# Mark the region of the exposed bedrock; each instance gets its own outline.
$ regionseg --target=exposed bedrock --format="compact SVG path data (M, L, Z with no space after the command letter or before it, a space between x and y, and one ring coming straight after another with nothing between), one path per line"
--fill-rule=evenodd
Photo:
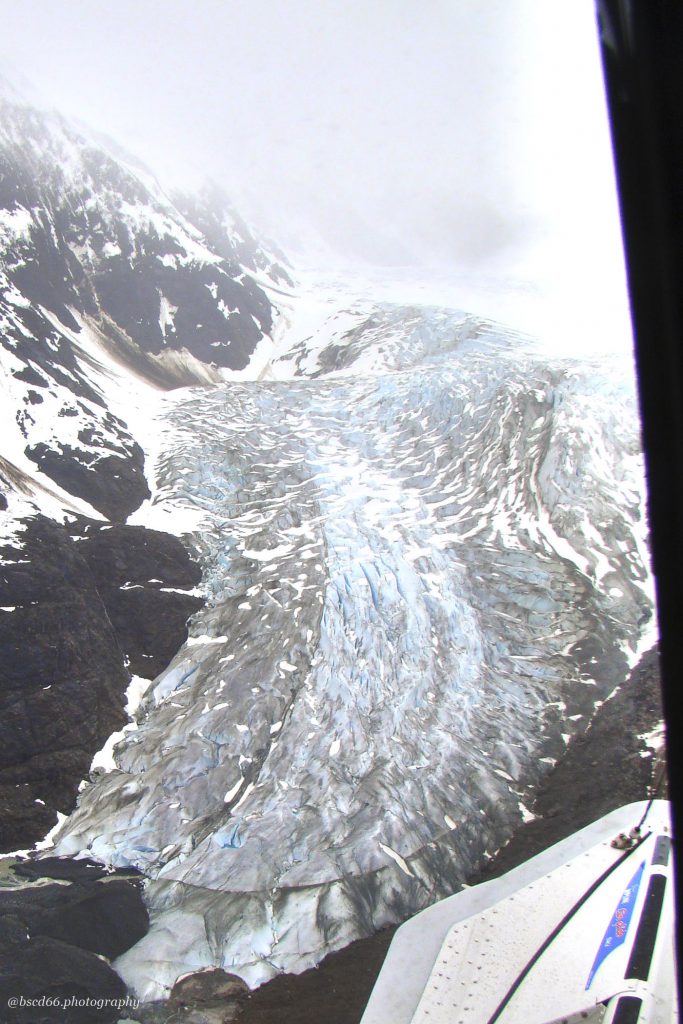
M37 468L60 486L68 493L84 500L112 521L122 523L150 494L144 474L144 455L138 444L133 444L126 455L111 454L100 457L84 449L61 445L51 448L42 443L27 449L27 456L36 463Z
M5 887L0 890L0 1020L26 1024L98 1024L110 1024L125 1014L126 987L109 964L111 960L128 949L146 933L150 923L137 882L114 877L92 864L50 858L44 874L71 880L56 884L37 884L24 879L41 877L41 865L35 862L18 865L22 881L3 879Z
M94 752L101 747L109 735L126 722L123 696L129 680L122 653L91 574L67 530L42 515L28 520L14 547L0 548L0 705L0 753L1 847L5 851L27 846L40 839L56 820L56 809L66 813L74 804L76 786L87 773Z
M22 923L31 938L43 936L74 945L110 959L120 955L137 941L147 932L149 924L148 915L136 885L122 879L109 879L105 885L99 881L79 881L65 885L49 884L0 892L0 918L12 917Z
M126 723L124 694L130 680L130 670L149 679L165 665L187 636L186 619L203 601L176 590L193 588L200 574L178 539L138 527L109 527L85 521L65 528L41 515L25 520L14 541L0 548L0 845L2 851L26 847L42 837L56 821L56 811L67 813L74 805L78 783L87 776L92 758L111 734Z
M180 541L171 535L137 526L117 526L101 528L91 523L83 541L79 541L78 548L87 563L131 673L152 679L166 667L186 638L188 618L203 605L203 599L186 591L194 589L201 579L201 569L190 557Z
M24 998L26 1005L14 1004L5 1019L15 1024L114 1024L125 1010L127 991L126 986L110 965L97 955L54 939L39 938L32 942L24 944L14 943L0 952L0 1008L8 1007L10 1000Z

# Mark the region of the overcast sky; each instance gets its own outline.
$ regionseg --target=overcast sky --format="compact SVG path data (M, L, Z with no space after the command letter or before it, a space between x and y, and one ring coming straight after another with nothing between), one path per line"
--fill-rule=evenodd
M292 248L317 236L349 260L423 265L444 264L482 277L526 279L564 296L591 291L591 315L624 305L618 221L592 0L153 0L0 0L0 65L11 79L23 75L56 107L110 134L150 165L164 183L194 185L207 176L222 184L246 214Z

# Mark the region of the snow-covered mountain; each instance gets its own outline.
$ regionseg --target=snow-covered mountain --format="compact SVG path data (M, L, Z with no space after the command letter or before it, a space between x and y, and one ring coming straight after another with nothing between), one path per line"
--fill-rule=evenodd
M179 976L215 964L255 985L279 972L304 970L326 953L451 893L483 858L502 846L525 816L539 782L626 674L644 644L653 613L648 574L639 430L631 365L608 359L558 358L517 333L455 309L374 298L341 285L294 289L265 250L251 251L245 228L226 223L215 197L169 203L139 172L106 154L81 160L80 142L60 167L60 181L79 182L85 165L98 216L71 200L45 207L63 211L33 242L46 215L12 197L0 222L9 226L3 325L15 443L6 476L12 521L33 502L34 521L10 534L9 574L17 589L23 563L39 567L55 536L86 566L73 574L72 604L102 605L111 647L123 652L96 735L101 741L122 724L126 661L140 678L155 676L106 769L82 784L78 805L54 838L58 855L89 855L115 867L136 866L146 874L151 931L115 963L126 983L143 1000L165 997ZM163 641L145 631L165 617L161 601L175 602L176 628ZM42 622L29 594L6 614ZM207 342L219 320L235 332ZM37 521L42 531L39 549L26 543ZM277 295L278 329L272 332L270 296ZM29 625L12 618L19 646ZM100 474L107 487L80 486ZM180 297L199 295L191 313ZM189 639L181 621L192 610Z
M216 188L195 199L169 199L148 172L110 142L12 98L0 94L0 367L2 440L0 446L0 558L0 642L2 646L0 761L1 846L8 850L40 839L59 812L68 812L93 756L113 730L126 723L124 694L132 672L148 678L164 667L186 635L185 619L202 601L192 590L201 576L176 538L120 525L150 494L143 448L149 412L167 388L223 379L264 359L277 312L264 290L287 278L273 255L259 246Z
M221 369L244 370L259 343L272 332L274 310L256 279L261 274L269 283L287 278L272 256L260 248L218 189L207 190L198 200L170 200L146 171L59 118L0 98L0 330L13 389L12 402L20 407L24 455L60 484L68 474L67 491L87 500L104 514L124 518L146 495L140 452L123 424L109 417L91 383L77 344L86 325L111 355L160 387L221 378ZM74 433L51 427L57 416L74 416ZM60 385L73 407L63 403Z

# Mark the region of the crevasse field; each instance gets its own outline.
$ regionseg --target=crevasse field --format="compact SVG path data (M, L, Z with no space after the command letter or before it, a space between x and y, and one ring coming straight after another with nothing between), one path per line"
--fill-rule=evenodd
M128 521L179 533L201 562L206 605L191 621L190 637L165 672L151 682L113 754L94 760L105 768L82 788L79 805L55 837L58 854L89 854L116 866L137 865L150 877L151 932L114 965L141 999L162 998L180 974L216 964L256 985L280 972L304 970L330 951L455 891L476 863L499 848L523 819L539 781L620 681L651 633L652 603L646 557L642 467L632 368L613 357L554 355L523 336L445 306L400 303L329 284L274 298L282 312L274 342L263 341L247 376L163 395L109 380L110 401L146 448L151 497Z

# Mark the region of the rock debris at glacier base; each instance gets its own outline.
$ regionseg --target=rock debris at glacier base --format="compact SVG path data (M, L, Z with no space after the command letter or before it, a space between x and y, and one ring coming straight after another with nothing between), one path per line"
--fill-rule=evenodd
M141 998L161 998L180 974L216 964L256 985L279 972L304 970L330 951L449 894L483 857L499 848L511 834L539 780L623 677L652 611L645 550L638 424L631 375L610 363L550 359L482 321L438 309L377 305L343 311L272 363L272 380L187 389L168 402L169 416L156 467L156 496L138 515L202 525L184 536L202 563L207 604L193 619L190 639L151 687L141 707L139 727L117 749L117 769L88 786L57 840L57 854L87 852L115 866L137 864L151 879L146 890L153 923L148 935L116 963L124 979Z

